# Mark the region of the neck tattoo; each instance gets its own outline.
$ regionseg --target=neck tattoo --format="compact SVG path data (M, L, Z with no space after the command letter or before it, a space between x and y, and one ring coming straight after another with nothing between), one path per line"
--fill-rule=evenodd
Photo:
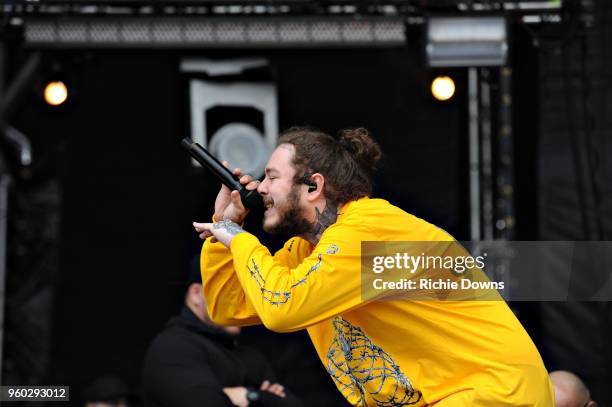
M338 210L336 206L327 201L325 207L322 212L316 206L315 208L316 214L314 222L313 222L309 231L305 233L303 237L311 243L311 244L316 245L319 241L324 231L330 226L336 222L338 215Z

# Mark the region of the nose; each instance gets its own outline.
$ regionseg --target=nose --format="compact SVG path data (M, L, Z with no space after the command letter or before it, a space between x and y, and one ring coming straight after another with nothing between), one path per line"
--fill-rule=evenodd
M257 190L257 192L261 195L266 195L268 192L268 182L267 177L258 185Z

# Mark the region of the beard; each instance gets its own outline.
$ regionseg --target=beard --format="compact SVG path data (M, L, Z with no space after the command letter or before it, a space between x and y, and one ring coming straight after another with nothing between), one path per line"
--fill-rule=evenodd
M308 232L312 229L312 225L302 216L303 211L299 204L299 191L297 186L293 186L287 198L287 199L283 206L276 208L280 219L275 225L266 226L264 221L263 230L272 234L279 234L291 236L302 235Z

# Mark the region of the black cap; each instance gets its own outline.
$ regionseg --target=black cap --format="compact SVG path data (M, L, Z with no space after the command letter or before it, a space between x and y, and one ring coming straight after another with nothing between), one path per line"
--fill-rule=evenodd
M200 269L200 254L198 253L191 260L186 281L187 286L188 286L194 283L202 284L201 274Z

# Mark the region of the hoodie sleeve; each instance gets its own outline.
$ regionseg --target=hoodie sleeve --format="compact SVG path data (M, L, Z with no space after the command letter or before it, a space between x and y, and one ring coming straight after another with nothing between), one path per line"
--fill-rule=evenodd
M203 284L203 291L207 304L209 316L213 322L222 325L233 325L240 326L261 324L262 322L246 295L235 271L235 263L230 250L220 243L212 243L208 238L203 245L200 260L201 272ZM298 264L301 260L310 250L309 244L300 238L292 238L285 243L284 247L277 251L273 257L278 264L289 266Z
M279 255L272 256L266 247L262 245L256 237L248 233L240 233L232 241L231 248L236 274L243 290L241 294L249 305L249 311L256 313L267 328L279 332L287 332L305 328L361 305L361 261L360 257L361 241L370 238L357 229L344 226L336 226L327 230L314 250L298 264L291 265L281 261Z

